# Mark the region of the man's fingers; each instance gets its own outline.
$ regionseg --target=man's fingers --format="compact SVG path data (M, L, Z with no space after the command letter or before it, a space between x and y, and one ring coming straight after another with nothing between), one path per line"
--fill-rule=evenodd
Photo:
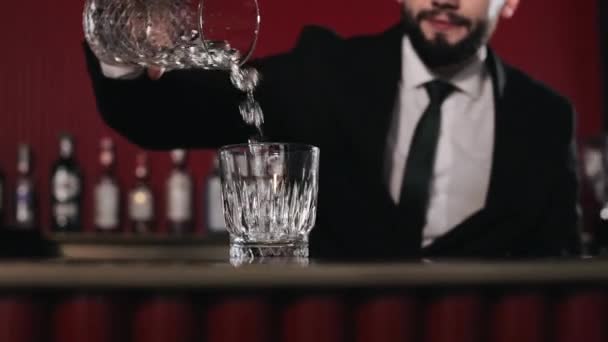
M147 72L150 79L155 80L156 80L160 79L163 74L165 70L163 67L156 66L152 66L147 69Z

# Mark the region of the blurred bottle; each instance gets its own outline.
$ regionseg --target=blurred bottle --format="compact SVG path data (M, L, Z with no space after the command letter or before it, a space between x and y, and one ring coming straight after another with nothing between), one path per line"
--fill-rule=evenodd
M22 229L36 229L36 216L36 196L34 180L31 175L32 167L32 159L30 145L22 144L18 146L17 161L17 177L15 185L14 204L15 214L14 219L15 227Z
M117 232L120 228L120 192L118 184L114 175L114 168L115 154L113 141L109 138L103 138L100 143L100 148L99 161L102 168L102 173L94 189L94 224L98 232Z
M6 180L3 172L0 169L0 227L3 227L4 224L6 207L5 208L6 194L5 196L6 188Z
M139 153L136 158L136 167L135 169L136 183L129 193L128 202L128 213L131 224L132 230L137 233L144 233L151 232L154 218L154 198L150 187L148 184L148 176L149 172L145 153Z
M51 224L53 232L73 232L81 230L81 208L82 186L83 185L81 173L74 156L74 140L70 135L64 134L60 136L59 145L59 157L54 163L52 167L51 180L51 206L52 220Z
M608 136L585 138L580 144L582 151L582 156L579 157L582 162L584 172L582 172L583 179L581 188L583 207L585 204L585 182L586 180L592 189L592 193L596 202L589 206L596 210L595 204L599 204L599 215L594 215L593 219L584 215L585 222L594 226L594 240L593 249L591 254L608 255L608 183L607 179L608 165ZM597 217L598 221L593 220Z
M192 203L193 183L192 178L186 169L186 151L181 149L171 150L171 157L173 164L173 169L167 181L166 186L167 210L167 221L169 225L170 232L174 234L182 234L191 232L192 228Z
M213 166L211 171L204 183L204 196L203 200L205 224L208 234L223 234L227 233L224 217L221 189L221 185L219 165L219 159L217 155L213 161Z

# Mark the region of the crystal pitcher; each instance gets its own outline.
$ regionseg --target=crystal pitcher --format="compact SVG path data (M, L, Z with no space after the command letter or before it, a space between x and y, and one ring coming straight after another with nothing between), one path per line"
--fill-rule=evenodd
M85 38L93 51L100 60L108 64L137 64L143 66L159 66L167 70L190 68L217 69L230 69L243 64L249 59L256 45L260 23L258 0L86 0L83 17Z

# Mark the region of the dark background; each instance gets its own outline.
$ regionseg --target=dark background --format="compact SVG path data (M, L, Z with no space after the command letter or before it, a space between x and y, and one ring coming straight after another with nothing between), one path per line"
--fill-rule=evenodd
M0 40L2 47L0 54L0 168L7 174L9 187L14 186L16 149L19 142L32 144L35 155L35 175L38 187L43 230L49 227L49 176L51 163L57 156L57 135L64 131L74 133L77 143L77 154L85 175L85 227L91 230L91 188L99 173L97 158L99 138L108 135L116 139L118 147L118 176L123 189L133 184L134 156L138 149L116 135L102 123L97 113L84 62L81 44L83 38L81 18L83 0L58 0L54 1L5 1L0 16ZM492 44L505 60L523 69L572 99L579 112L578 134L582 139L602 132L602 72L600 53L599 3L605 18L607 4L602 1L565 1L523 0L515 18L501 25ZM292 46L302 26L313 23L331 27L344 36L381 31L399 20L399 8L395 0L311 0L305 1L261 0L262 28L256 55L263 56L284 51ZM209 170L213 151L192 151L189 166L196 179L197 231L203 232L201 204L202 183ZM168 153L151 153L152 182L157 198L157 213L164 213L164 185L170 166ZM602 41L608 38L605 19L602 26ZM160 232L166 229L162 218L157 227Z

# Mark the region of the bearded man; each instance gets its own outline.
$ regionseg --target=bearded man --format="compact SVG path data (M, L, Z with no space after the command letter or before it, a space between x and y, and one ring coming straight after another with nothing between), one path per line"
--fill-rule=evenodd
M401 0L403 13L401 22L381 34L342 39L324 28L306 28L293 51L251 62L263 78L255 94L265 113L264 131L268 140L309 143L321 147L319 198L317 224L310 235L311 256L325 258L460 257L541 257L576 253L579 246L576 173L573 144L574 109L566 99L520 71L504 63L487 45L500 20L513 17L520 0ZM185 70L162 73L157 69L145 71L139 67L100 64L88 49L89 68L101 115L108 124L136 144L150 149L207 148L245 142L251 131L242 121L237 107L244 95L231 86L227 73L219 71Z

